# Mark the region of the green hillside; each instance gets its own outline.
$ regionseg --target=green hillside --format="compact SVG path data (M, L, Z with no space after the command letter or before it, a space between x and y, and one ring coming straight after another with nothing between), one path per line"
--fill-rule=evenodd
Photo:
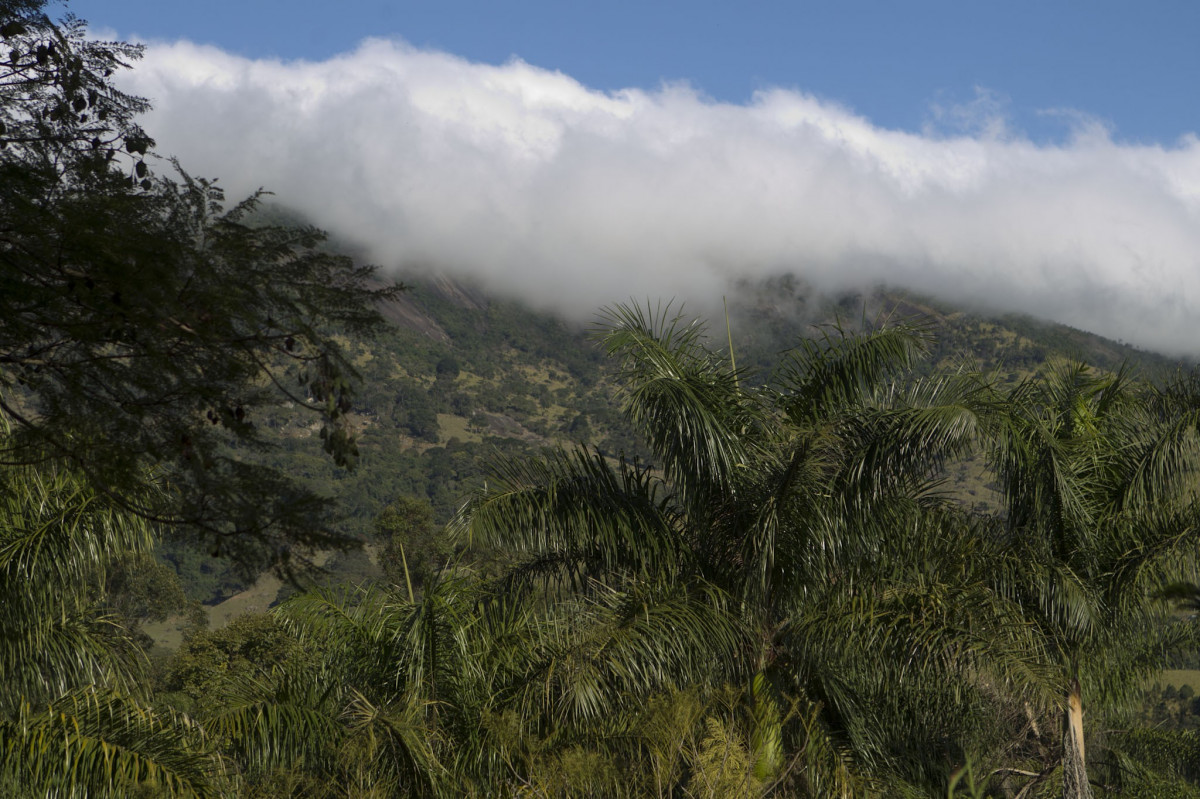
M364 347L360 364L367 386L361 405L363 462L361 474L331 476L348 505L347 514L361 523L377 512L373 502L386 501L386 494L357 488L363 482L393 486L397 492L427 496L442 519L454 511L475 476L480 454L494 448L517 450L564 442L589 442L608 454L637 453L637 445L617 411L611 383L612 371L586 329L508 301L491 299L482 291L444 277L433 280L407 279L415 288L386 312L396 326L383 340ZM990 314L957 310L931 299L885 290L833 299L811 297L795 280L786 278L740 287L730 298L730 325L737 365L753 380L765 377L778 363L778 353L834 322L853 327L887 318L928 322L935 336L935 351L925 366L929 370L969 361L1002 384L1015 383L1054 359L1075 358L1109 370L1127 363L1153 377L1165 376L1179 366L1172 360L1074 329L1013 314ZM714 349L727 348L723 318L708 319Z
M428 499L439 522L446 522L473 489L481 487L488 458L495 453L535 452L552 445L586 443L609 455L646 456L619 412L612 370L588 328L491 295L477 286L445 276L399 276L411 289L382 310L392 326L376 340L349 342L363 380L353 413L361 458L353 472L336 466L315 445L319 426L282 412L268 423L277 426L282 444L278 463L338 501L339 525L343 533L365 540L381 508L401 496ZM762 380L777 365L779 353L833 323L852 328L882 320L914 319L930 326L935 338L934 355L923 364L926 370L972 362L1002 385L1014 384L1055 359L1076 358L1109 370L1126 363L1152 377L1163 377L1179 367L1172 360L1074 329L1017 315L963 311L929 298L887 289L832 298L814 296L797 279L787 277L737 287L728 297L729 323L736 363L750 381ZM215 602L249 587L222 563L174 547L169 553L196 599ZM974 458L947 466L946 490L968 505L992 503L991 480ZM727 350L725 318L710 314L708 328L714 350Z

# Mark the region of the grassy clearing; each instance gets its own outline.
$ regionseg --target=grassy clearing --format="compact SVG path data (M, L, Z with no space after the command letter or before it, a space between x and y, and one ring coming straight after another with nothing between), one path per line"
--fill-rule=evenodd
M275 599L284 581L269 572L261 575L252 587L231 597L224 601L208 608L209 622L210 629L219 629L238 616L250 613L264 613ZM333 555L334 551L322 551L313 556L313 564L318 568L324 567Z
M261 613L266 611L274 600L283 584L282 579L268 573L260 576L252 587L208 609L210 629L219 629L225 626L235 617L250 613Z
M1188 685L1200 694L1200 670L1171 669L1165 670L1157 677L1152 680L1150 684L1158 683L1164 688L1170 684L1178 688Z
M189 625L186 619L182 617L174 617L161 622L150 622L142 625L143 631L153 639L155 649L174 651L178 650L182 642L184 634Z
M465 417L448 414L437 414L437 418L439 433L439 443L444 444L455 437L463 442L480 442L484 440L481 434L468 429L468 421Z
M455 387L461 390L475 387L485 382L481 376L462 369L455 380Z
M263 573L251 588L239 593L220 603L206 608L209 629L220 629L227 625L235 618L241 615L266 612L284 583L281 579L269 573ZM153 622L142 625L142 629L153 639L155 649L177 650L189 625L186 617L172 617L163 622ZM330 550L316 553L313 559L314 565L319 568L325 566L334 553ZM366 547L373 561L377 560L378 547Z
M520 365L517 370L527 379L536 384L544 385L552 391L562 388L574 388L575 384L569 377L558 370L553 362L547 360L543 360L536 365Z

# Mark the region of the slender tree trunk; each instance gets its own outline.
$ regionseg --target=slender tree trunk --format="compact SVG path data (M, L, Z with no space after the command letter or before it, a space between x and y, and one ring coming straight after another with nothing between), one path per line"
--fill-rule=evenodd
M409 601L411 603L415 603L415 599L404 547L403 544L399 544L400 552Z
M1063 781L1064 799L1092 799L1093 793L1087 777L1084 740L1083 713L1079 681L1075 679L1071 683L1064 720L1063 741Z

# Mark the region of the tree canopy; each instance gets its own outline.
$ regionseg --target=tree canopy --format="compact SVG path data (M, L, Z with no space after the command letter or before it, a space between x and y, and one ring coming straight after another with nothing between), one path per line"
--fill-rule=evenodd
M1066 363L1005 390L967 367L916 378L910 368L930 349L927 329L903 323L857 332L836 327L798 344L764 383L734 369L731 358L706 346L702 326L658 310L622 307L613 310L602 342L621 365L622 409L649 446L654 462L644 465L581 449L498 463L488 486L454 522L460 535L510 553L509 586L592 598L635 595L653 616L651 586L677 585L711 613L713 595L743 636L734 656L684 684L740 686L746 763L756 780L802 796L931 794L942 790L953 765L980 759L995 790L1021 773L1023 795L1044 795L1057 782L1066 798L1091 796L1089 779L1102 772L1110 782L1133 781L1129 773L1087 768L1083 702L1094 718L1113 718L1170 651L1196 642L1197 622L1174 615L1162 589L1194 573L1200 532L1193 483L1199 458L1195 393L1186 379L1164 388ZM999 491L997 507L968 509L940 490L945 461L976 452L987 455ZM686 639L670 655L687 660Z
M138 46L88 39L82 22L72 17L53 23L34 0L5 0L0 6L0 396L0 418L12 429L0 453L3 463L65 462L129 511L188 530L217 554L228 554L249 568L288 562L296 545L330 542L325 501L278 471L255 462L255 454L270 445L263 419L285 406L314 414L326 450L340 466L353 467L356 452L349 420L355 373L336 336L368 334L382 322L374 306L404 288L373 283L373 269L327 251L317 229L255 224L259 194L227 207L215 181L191 176L177 163L155 157L152 140L135 121L148 104L115 89L111 76L140 57Z

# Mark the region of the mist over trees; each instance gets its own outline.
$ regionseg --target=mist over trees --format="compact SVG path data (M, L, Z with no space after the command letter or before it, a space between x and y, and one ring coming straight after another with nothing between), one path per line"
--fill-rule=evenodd
M110 82L139 48L90 40L81 21L51 21L38 0L0 0L0 794L40 797L1200 797L1200 744L1187 724L1193 687L1150 688L1168 666L1186 665L1200 647L1200 383L1193 374L1140 378L1132 368L1102 368L1063 358L1020 365L1010 376L939 358L939 343L928 321L884 321L826 326L738 367L737 351L713 345L703 324L667 305L615 305L604 312L596 338L600 353L563 355L564 372L534 383L530 364L414 350L404 371L361 385L355 378L400 286L378 287L372 270L326 248L320 230L267 223L255 196L228 207L215 183L153 156L154 141L136 123L145 101L121 93ZM318 449L320 461L346 473L359 456L356 433L385 416L402 430L431 490L356 482L378 509L358 541L330 521L334 497L302 473ZM219 629L187 598L175 572L200 571L197 548L163 551L182 539L201 546L205 561L288 575L325 547L329 579L282 588L270 612L245 614ZM561 409L560 431L579 444L492 450L474 489L457 479L481 450L451 440L441 445L446 418L517 424L508 416L567 401L567 378L612 389ZM551 321L535 330L505 305L494 312L510 351L547 359L565 338ZM953 492L949 469L976 459L997 500L968 504ZM190 619L186 637L163 653L144 631L166 615ZM462 341L487 337L466 314L443 316ZM439 508L458 507L448 525L439 524Z

